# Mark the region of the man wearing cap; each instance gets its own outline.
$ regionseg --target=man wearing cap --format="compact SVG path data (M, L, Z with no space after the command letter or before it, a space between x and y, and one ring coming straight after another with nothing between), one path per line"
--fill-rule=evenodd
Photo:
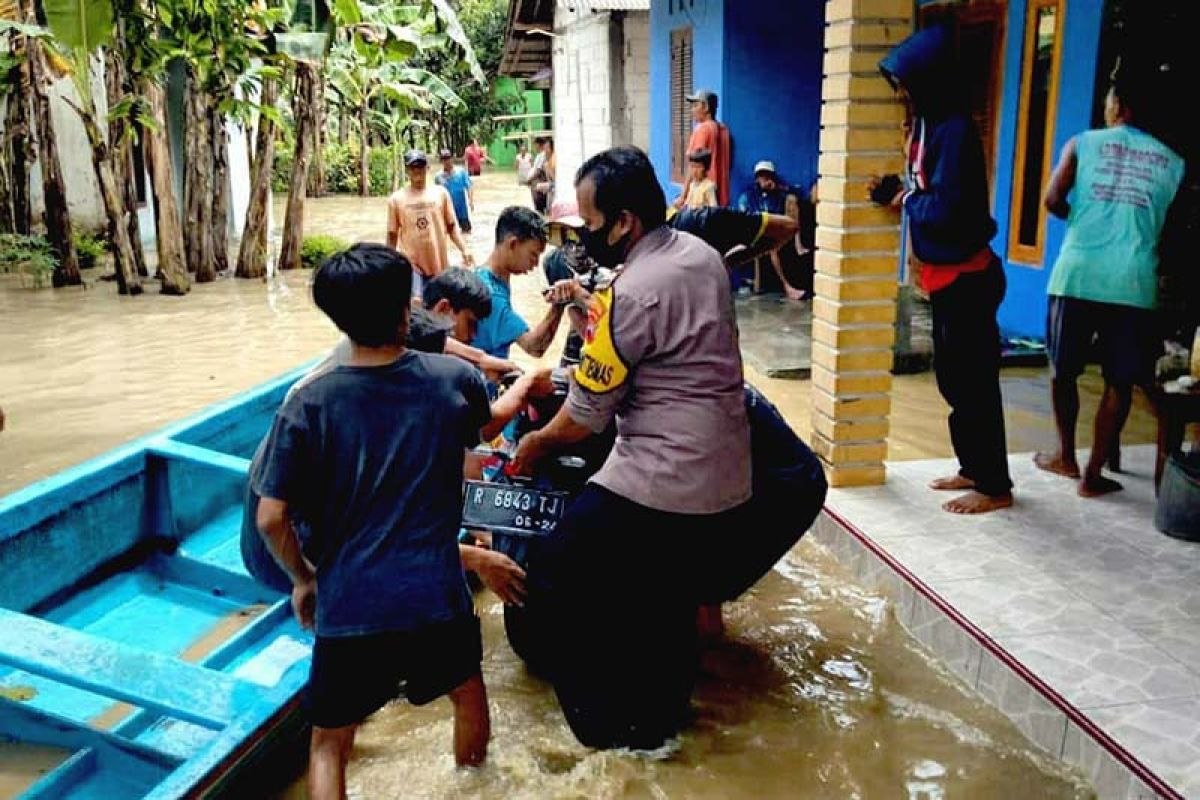
M738 199L738 208L747 211L784 214L788 187L780 182L774 162L767 160L761 160L754 167L754 184L743 192Z
M731 156L731 141L729 129L715 119L718 106L718 96L709 90L701 90L686 98L692 105L693 118L696 124L692 132L686 152L691 153L706 149L711 155L711 167L707 175L717 184L717 200L721 206L728 206L730 202L729 172ZM691 188L692 181L689 175L681 194L674 204L678 208L682 208Z
M466 169L454 165L452 152L447 149L442 149L439 154L442 168L434 177L435 184L444 188L449 192L460 229L463 233L470 234L472 230L470 215L474 209L474 194L472 181Z
M761 160L754 166L755 183L741 194L738 200L738 209L751 212L794 216L801 229L802 235L794 238L793 246L774 251L769 255L771 263L785 296L791 300L801 300L808 294L812 279L806 276L812 271L804 268L805 260L811 261L811 241L815 220L811 226L806 224L813 213L811 204L803 197L803 193L786 185L780 180L774 163L769 160ZM803 284L798 288L794 282Z
M461 253L466 266L474 266L474 261L460 234L451 197L443 187L428 184L428 159L422 150L409 150L404 159L409 185L393 194L388 200L388 223L387 244L405 254L413 266L413 296L419 298L426 280L434 278L449 266L447 239L452 240Z

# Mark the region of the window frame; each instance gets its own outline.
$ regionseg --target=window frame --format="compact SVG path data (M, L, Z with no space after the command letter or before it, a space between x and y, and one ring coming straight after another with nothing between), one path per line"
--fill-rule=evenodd
M692 25L671 30L670 80L669 84L671 116L671 181L683 184L686 178L686 152L692 126L691 108L685 98L693 91L695 58L694 43L694 30ZM679 56L686 41L688 56L686 61Z
M1044 267L1048 213L1039 199L1036 243L1031 246L1020 241L1022 200L1026 189L1026 133L1029 117L1032 89L1032 76L1038 36L1038 18L1043 9L1054 8L1057 17L1050 67L1043 149L1043 162L1038 189L1039 198L1048 182L1054 160L1054 143L1064 32L1066 24L1064 0L1029 0L1026 16L1020 78L1020 101L1015 134L1015 149L1009 212L1008 261L1037 269Z

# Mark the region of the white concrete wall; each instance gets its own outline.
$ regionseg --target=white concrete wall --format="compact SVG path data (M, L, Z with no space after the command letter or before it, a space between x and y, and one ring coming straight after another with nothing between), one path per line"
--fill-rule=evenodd
M91 152L83 126L76 112L67 104L66 99L77 102L79 98L70 77L53 82L49 91L52 120L72 224L77 231L99 231L106 227L106 218L91 160ZM40 158L39 154L31 168L31 205L36 227L44 212L44 196ZM98 113L102 119L108 114L102 72L96 70L93 76L93 93Z
M624 26L625 38L624 56L626 108L629 119L632 138L630 143L648 152L650 127L650 67L649 12L631 12L626 15Z
M553 100L555 137L558 165L558 196L571 195L570 182L582 161L600 151L619 144L633 144L645 150L649 148L650 93L649 78L649 14L645 12L627 12L624 22L625 41L619 43L624 63L611 64L610 13L556 8L555 27L557 35L553 51ZM609 82L611 70L623 70L624 90L623 107L613 109ZM623 122L630 135L628 141L614 141L614 127Z
M586 158L613 145L609 113L609 14L565 10L561 7L556 10L555 26L558 34L553 49L553 108L558 177L558 199L572 194L571 186L574 174Z
M52 119L73 227L78 231L102 231L106 229L107 220L91 160L90 146L78 115L65 100L76 101L77 95L70 77L54 82L50 91ZM231 181L230 234L235 239L240 236L249 199L250 168L246 142L247 132L235 124L226 122L229 141L229 173ZM148 201L137 210L143 241L148 244L154 242L155 230L149 175L145 175ZM36 226L44 211L44 197L39 159L31 167L31 203ZM105 120L108 112L102 62L97 61L93 73L93 94L99 117ZM178 197L178 206L183 209L183 197ZM159 120L160 125L167 126L167 120ZM101 125L106 134L107 125Z

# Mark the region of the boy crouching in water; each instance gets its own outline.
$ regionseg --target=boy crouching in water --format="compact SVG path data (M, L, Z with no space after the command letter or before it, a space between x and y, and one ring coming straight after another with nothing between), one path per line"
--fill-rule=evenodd
M252 489L261 497L256 523L274 555L293 581L292 606L302 625L314 628L316 636L305 700L312 725L308 790L313 798L344 798L345 770L358 724L395 697L401 683L410 702L421 705L448 694L454 706L454 753L458 765L478 765L485 759L491 726L481 670L481 637L458 551L464 449L477 445L492 416L481 374L460 360L405 349L413 268L401 254L381 245L360 245L327 261L314 276L312 293L317 306L351 339L352 351L348 361L312 379L291 394L276 415L264 449L264 463ZM303 518L319 541L320 561L315 567L304 558L291 521L293 514Z

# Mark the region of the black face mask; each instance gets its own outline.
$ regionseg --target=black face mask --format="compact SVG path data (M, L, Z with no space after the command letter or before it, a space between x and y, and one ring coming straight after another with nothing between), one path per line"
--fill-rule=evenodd
M580 229L579 234L587 253L599 266L612 269L617 267L623 260L626 253L626 245L630 236L628 232L614 243L610 244L607 240L616 223L616 218L595 231L585 227Z

